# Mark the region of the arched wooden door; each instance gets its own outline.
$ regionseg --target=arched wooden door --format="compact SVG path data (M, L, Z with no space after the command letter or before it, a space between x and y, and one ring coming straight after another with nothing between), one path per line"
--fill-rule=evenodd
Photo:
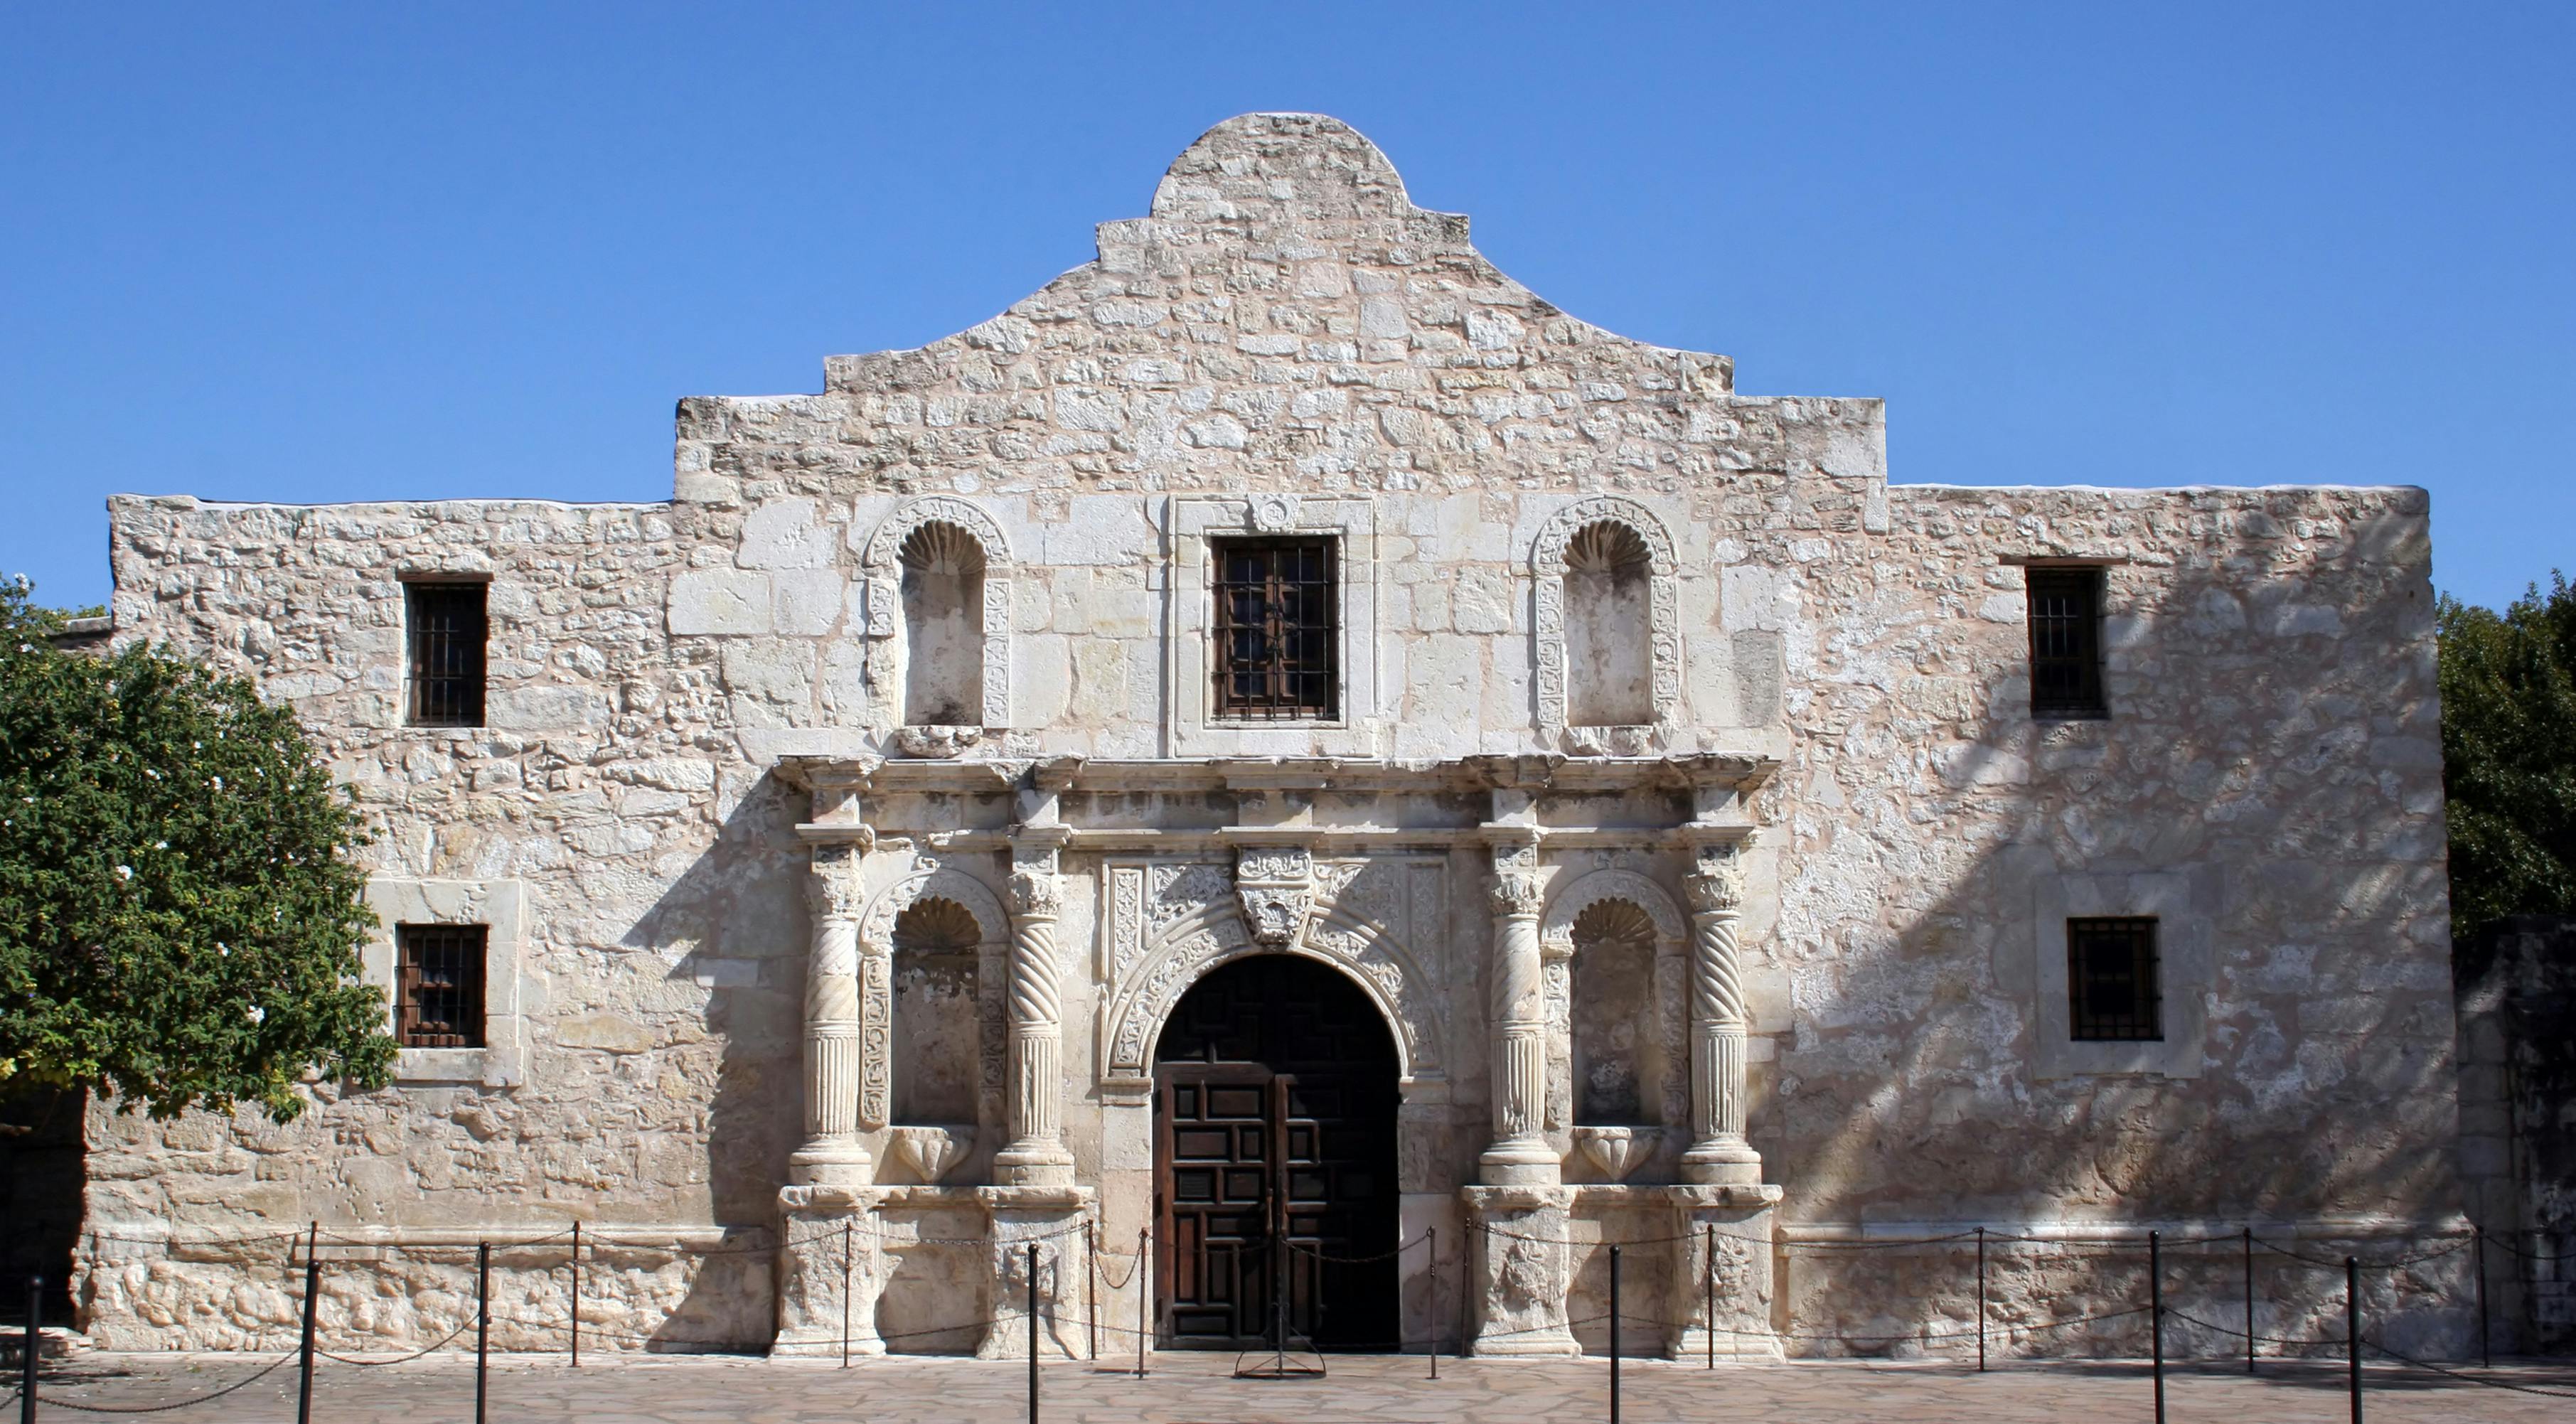
M1327 1350L1390 1350L1398 1347L1396 1243L1400 1217L1396 1164L1396 1060L1391 1037L1373 1002L1337 970L1300 956L1264 953L1219 967L1187 992L1167 1022L1156 1052L1157 1281L1163 1345L1242 1349L1270 1343L1275 1322L1284 1311L1289 1344Z

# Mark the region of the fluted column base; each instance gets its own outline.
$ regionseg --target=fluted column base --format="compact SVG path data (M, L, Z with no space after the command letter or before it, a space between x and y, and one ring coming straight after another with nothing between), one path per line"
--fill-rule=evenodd
M794 1185L827 1186L850 1188L869 1186L873 1180L873 1157L856 1136L833 1135L812 1138L790 1155L789 1180Z
M1539 1025L1507 1025L1497 1052L1497 1138L1479 1157L1479 1179L1485 1185L1554 1186L1562 1181L1562 1155L1539 1131L1545 1088L1545 1046Z

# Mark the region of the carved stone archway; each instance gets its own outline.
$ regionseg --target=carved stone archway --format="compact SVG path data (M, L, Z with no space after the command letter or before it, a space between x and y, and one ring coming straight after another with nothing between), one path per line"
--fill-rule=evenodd
M1681 644L1678 628L1678 565L1674 541L1662 520L1643 504L1623 497L1604 495L1580 499L1554 512L1540 529L1532 551L1535 606L1534 624L1539 733L1543 745L1584 754L1642 755L1653 750L1656 740L1679 720ZM1633 531L1648 550L1651 727L1569 727L1568 722L1568 665L1564 592L1568 545L1583 528L1608 521Z
M858 1125L865 1132L888 1127L891 1118L893 1001L892 984L893 929L899 915L921 901L945 899L971 914L978 928L977 979L979 1118L993 1116L1003 1088L1003 1058L1005 1050L1004 995L999 987L1006 971L1011 925L998 896L982 882L960 870L923 856L905 873L875 893L863 913L859 930L859 979L861 1014Z
M862 552L861 571L865 589L866 634L880 649L888 646L902 628L900 552L906 539L925 524L944 523L961 530L981 546L985 562L982 587L983 621L982 726L996 730L1010 727L1010 687L1012 666L1014 559L999 523L978 505L953 496L934 495L913 499L897 507L880 522Z
M1285 951L1318 960L1343 972L1372 1000L1390 1027L1402 1082L1444 1075L1444 1056L1435 990L1416 957L1384 924L1333 894L1350 888L1369 867L1319 865L1327 897L1288 944L1266 944L1255 938L1243 915L1227 865L1213 863L1112 868L1112 982L1104 1006L1099 1064L1103 1078L1137 1082L1150 1076L1155 1046L1166 1018L1190 986L1215 967L1255 953ZM1171 907L1167 915L1152 916L1136 890L1148 872L1159 872L1158 900ZM1121 885L1119 870L1136 872L1136 879Z

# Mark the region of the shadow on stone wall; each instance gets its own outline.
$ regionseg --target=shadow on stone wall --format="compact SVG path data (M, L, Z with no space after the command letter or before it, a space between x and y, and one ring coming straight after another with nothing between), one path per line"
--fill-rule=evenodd
M86 1095L78 1090L23 1089L0 1097L0 1224L0 1306L0 1321L23 1322L27 1307L26 1278L40 1275L45 1281L43 1315L51 1323L68 1323L71 1317L70 1275L84 1214Z
M778 1224L777 1195L802 1125L802 996L808 950L805 855L794 834L804 796L765 772L728 810L712 845L685 869L629 931L624 941L655 973L667 1036L660 1097L677 1111L698 1114L689 1131L643 1145L646 1178L627 1212L614 1192L602 1197L601 1216L634 1220L711 1221L724 1231L724 1255L710 1256L692 1276L688 1299L653 1330L648 1348L767 1350L774 1331L773 1248Z
M1869 1223L1893 1236L2060 1220L2243 1227L2288 1245L2286 1222L2359 1216L2452 1220L2459 1212L2441 829L2436 728L2429 651L2430 595L2390 553L2422 526L2399 516L2354 528L2349 552L2310 581L2255 572L2260 546L2234 544L2221 567L2155 569L2145 596L2113 574L2109 721L2033 723L2024 659L1977 661L1953 623L1932 624L1879 666L1979 685L1982 714L1960 752L1945 727L1903 723L1889 680L1849 661L1815 685L1819 785L1838 762L1911 765L1917 796L1789 834L1788 858L1812 875L1874 875L1881 928L1801 945L1786 917L1771 946L1797 985L1796 1036L1773 1065L1751 1132L1794 1222ZM2044 879L2168 871L2191 866L2210 935L2205 1064L2198 1079L2102 1075L2039 1080L2037 899ZM1889 1337L1974 1329L1977 1313L1974 1241L1903 1251L1793 1248L1782 1261L1778 1318L1794 1353L1890 1353ZM2118 1310L2147 1301L2144 1243L2133 1248L1989 1246L1988 1318L1999 1327ZM2366 1308L2398 1349L2474 1345L2465 1258L2460 1254L2368 1277ZM2342 1274L2258 1251L2261 1332L2286 1338L2341 1336ZM2242 1320L2242 1243L2170 1251L2166 1299L2220 1325ZM2047 1353L2145 1353L2146 1323L2138 1317L2027 1341ZM2426 1248L2311 1237L2298 1248L2317 1257L2390 1259ZM2241 1355L2242 1340L2169 1321L2169 1350ZM2384 648L2423 646L2428 664L2391 693ZM2310 599L2341 612L2331 632L2248 640L2242 631L2320 626ZM1944 826L2009 826L2001 845L1941 842ZM1956 887L1918 905L1902 899L1915 883Z
M2567 1263L2576 1250L2576 1133L2570 1105L2576 1103L2576 917L2518 916L2500 921L2458 945L2455 967L2459 1000L2462 1166L2472 1216L2487 1233L2493 1250L2487 1267L2502 1348L2555 1352L2576 1350L2576 1274Z

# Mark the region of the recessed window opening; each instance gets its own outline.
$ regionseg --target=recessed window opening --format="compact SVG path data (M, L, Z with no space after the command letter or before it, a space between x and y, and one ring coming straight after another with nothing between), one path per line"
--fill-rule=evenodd
M972 1124L976 1121L980 1063L978 993L980 926L970 911L946 898L925 898L899 913L892 928L893 1043L892 1112L894 1122L912 1125Z
M478 727L484 722L488 628L485 584L477 583L407 582L406 586L410 676L409 724L423 726Z
M397 1040L405 1048L480 1048L485 1046L485 956L488 940L488 926L455 924L397 925Z
M2032 714L2042 718L2094 718L2108 715L2102 676L2101 632L2103 573L2098 567L2075 568L2029 568L2026 572L2032 680Z
M1626 524L1607 520L1585 526L1568 541L1565 554L1564 613L1568 723L1583 726L1640 725L1653 722L1651 620L1651 554L1644 540Z
M1252 720L1333 720L1338 714L1338 599L1335 540L1311 539L1235 539L1210 541L1215 571L1214 684L1217 716Z
M904 720L907 725L980 725L983 720L984 607L985 552L973 535L955 525L935 521L922 524L905 539L899 551L905 641Z
M2151 917L2070 918L2067 923L2072 1038L2081 1041L2159 1041L2163 1038L2156 920Z
M1623 900L1604 900L1581 911L1571 927L1573 955L1571 966L1573 1107L1577 1124L1621 1126L1655 1122L1660 1118L1667 1065L1655 1032L1654 975L1656 945L1653 922L1642 909Z

